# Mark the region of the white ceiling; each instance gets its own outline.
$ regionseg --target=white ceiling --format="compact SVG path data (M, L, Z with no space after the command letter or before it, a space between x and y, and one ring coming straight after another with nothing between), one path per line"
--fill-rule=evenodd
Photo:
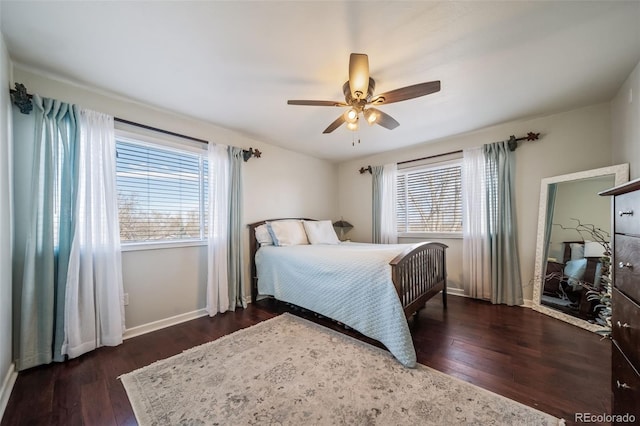
M353 1L167 2L117 1L103 2L38 2L1 0L2 30L12 61L61 77L233 129L259 140L329 160L339 161L425 142L521 118L562 111L611 99L640 59L640 1L580 1L444 2ZM441 80L443 89L437 94L379 107L400 122L401 126L391 131L379 126L362 126L358 136L362 143L352 146L353 134L343 126L327 136L321 133L343 110L335 107L287 106L287 99L343 100L341 86L348 78L349 53L368 53L371 77L376 80L376 94L425 81Z

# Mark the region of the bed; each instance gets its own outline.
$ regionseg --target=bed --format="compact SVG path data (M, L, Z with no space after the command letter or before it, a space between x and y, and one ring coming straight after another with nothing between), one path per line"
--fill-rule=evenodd
M601 259L605 250L603 246L598 243L590 241L563 241L561 250L562 258L560 262L556 259L548 260L542 299L547 303L567 313L592 321L596 315L594 308L597 303L588 299L588 287L597 290L601 287L602 264Z
M251 265L251 294L253 303L260 296L267 296L296 305L340 322L384 344L391 353L405 366L411 367L415 365L416 357L408 325L407 318L423 308L427 300L441 292L446 308L446 244L429 242L416 244L368 244L344 242L333 244L307 244L284 246L261 245L256 237L256 229L260 230L267 222L271 226L280 221L313 221L309 219L289 218L256 222L249 225Z

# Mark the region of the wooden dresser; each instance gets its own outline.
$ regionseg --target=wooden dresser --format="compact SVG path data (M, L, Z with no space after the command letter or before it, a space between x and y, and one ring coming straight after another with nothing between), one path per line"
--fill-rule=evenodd
M619 415L630 414L635 416L636 421L640 421L640 178L603 192L599 195L614 195L614 252L612 262L613 281L612 296L612 338L614 344L612 348L612 370L613 414Z

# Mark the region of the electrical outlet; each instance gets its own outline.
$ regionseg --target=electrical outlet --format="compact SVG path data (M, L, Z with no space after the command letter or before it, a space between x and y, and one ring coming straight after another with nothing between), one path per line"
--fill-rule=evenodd
M124 301L124 305L126 306L129 305L129 295L128 293L124 293L124 298L123 296Z

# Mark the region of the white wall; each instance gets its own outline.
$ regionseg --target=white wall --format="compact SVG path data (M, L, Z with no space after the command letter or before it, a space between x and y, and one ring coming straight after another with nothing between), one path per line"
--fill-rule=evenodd
M12 258L11 254L12 238L12 219L11 214L12 208L11 185L11 153L10 148L11 132L10 123L11 105L8 91L10 66L8 54L2 37L0 34L0 419L5 409L15 378L12 353Z
M611 131L609 102L572 111L526 120L507 123L478 131L407 149L395 151L339 164L339 198L338 202L340 215L353 224L354 228L349 234L349 238L358 241L371 241L371 178L369 174L359 175L358 168L368 165L378 165L434 155L507 139L510 135L521 136L530 131L542 133L539 141L522 143L516 152L516 210L518 225L518 244L525 299L531 299L537 228L537 217L541 178L548 177L611 165ZM450 246L447 255L449 287L462 288L462 257L461 240L439 240Z
M128 120L206 140L246 148L253 147L263 152L261 159L252 158L244 165L244 222L249 223L267 218L302 216L317 218L337 219L337 165L270 145L212 124L192 119L106 93L65 82L16 66L13 71L14 81L25 84L29 92L74 103ZM130 304L125 308L127 329L189 313L196 315L205 307L206 246L194 247L133 251L123 252L123 276L125 292L129 293ZM245 246L245 264L247 291L249 296L248 242ZM249 232L245 232L246 242Z
M550 238L549 257L556 258L558 262L562 262L565 247L563 243L568 241L595 240L592 236L585 232L581 233L574 229L579 223L572 219L578 219L582 224L591 225L602 230L611 236L611 197L602 197L596 194L615 185L615 176L610 176L558 183L556 197L552 219L553 226Z
M640 62L638 64L621 87L616 96L611 102L612 124L612 136L613 158L614 162L619 163L628 162L630 165L630 175L631 179L635 179L640 178Z

